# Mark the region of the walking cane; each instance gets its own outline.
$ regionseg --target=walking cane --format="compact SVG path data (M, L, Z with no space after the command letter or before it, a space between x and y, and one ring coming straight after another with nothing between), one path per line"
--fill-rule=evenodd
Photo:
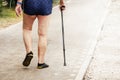
M62 33L63 45L63 52L64 62L64 66L66 66L66 61L65 48L65 43L64 30L64 26L63 15L63 11L65 8L65 6L61 6L60 8L61 12L61 17L62 29Z

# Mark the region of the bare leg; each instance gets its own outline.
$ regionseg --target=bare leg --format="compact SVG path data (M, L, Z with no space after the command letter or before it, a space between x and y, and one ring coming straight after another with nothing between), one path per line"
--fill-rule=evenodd
M26 50L26 53L30 53L28 52L32 51L32 27L33 23L36 18L36 16L32 16L25 14L23 16L23 38Z
M44 63L44 58L46 50L47 44L47 30L49 22L49 17L51 16L47 15L49 16L40 16L39 14L38 19L38 34L39 38L38 42L39 40L38 45L38 63Z

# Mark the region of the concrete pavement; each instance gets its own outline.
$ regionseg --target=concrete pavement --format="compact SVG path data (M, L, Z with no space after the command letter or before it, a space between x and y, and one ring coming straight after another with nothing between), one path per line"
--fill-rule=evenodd
M34 57L32 61L30 66L28 68L24 68L21 64L25 56L25 52L24 45L22 39L22 22L5 29L0 31L0 54L1 52L0 61L0 80L75 80L80 68L84 63L84 61L88 59L85 58L88 56L88 52L91 48L91 45L93 45L95 40L99 33L98 33L101 28L102 27L98 24L102 24L104 16L106 12L107 7L106 7L109 0L71 0L67 5L66 11L64 12L65 30L66 53L67 59L67 65L65 68L63 65L63 58L62 45L61 26L60 13L58 8L54 9L51 17L51 21L48 32L48 47L46 55L46 62L51 66L47 69L40 70L36 69L37 63L37 19L34 24L33 33L33 47Z
M85 80L120 80L120 0L112 0L112 2L109 8L109 14L107 16L103 25L103 28L99 37L97 45L95 50L94 54L93 58L94 57L90 65L86 75L85 78Z

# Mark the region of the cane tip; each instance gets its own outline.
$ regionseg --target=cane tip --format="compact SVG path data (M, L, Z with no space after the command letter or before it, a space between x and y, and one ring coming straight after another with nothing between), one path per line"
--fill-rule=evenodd
M65 63L64 66L67 66Z

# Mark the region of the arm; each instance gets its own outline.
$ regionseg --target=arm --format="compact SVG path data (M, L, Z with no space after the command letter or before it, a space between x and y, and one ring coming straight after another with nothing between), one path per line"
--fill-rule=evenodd
M17 0L17 3L15 9L16 14L18 17L22 14L22 10L21 6L22 4L22 0Z

